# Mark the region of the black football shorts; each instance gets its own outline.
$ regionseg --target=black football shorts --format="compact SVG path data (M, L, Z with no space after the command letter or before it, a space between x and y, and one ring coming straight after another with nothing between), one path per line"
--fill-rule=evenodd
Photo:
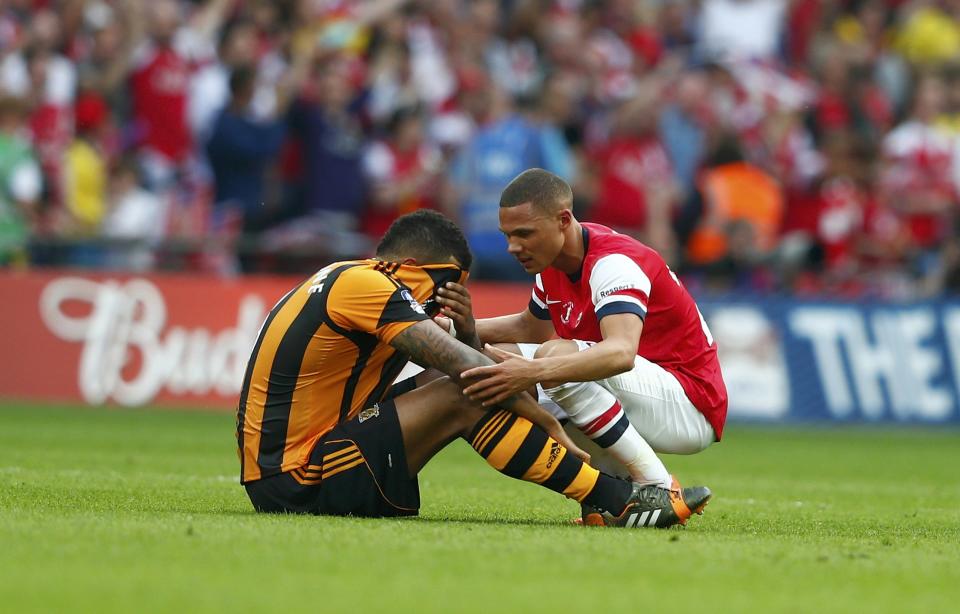
M317 442L306 466L287 472L247 483L246 490L255 509L260 512L347 515L366 517L388 517L417 515L420 504L419 489L416 476L409 476L402 436L394 402L388 399L362 411L350 421L338 425Z

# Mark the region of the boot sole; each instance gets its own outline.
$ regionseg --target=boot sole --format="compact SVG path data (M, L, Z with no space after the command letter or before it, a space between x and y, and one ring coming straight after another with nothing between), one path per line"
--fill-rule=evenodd
M712 493L707 495L700 505L695 508L692 508L691 511L693 514L702 515L704 510L704 509L712 498Z

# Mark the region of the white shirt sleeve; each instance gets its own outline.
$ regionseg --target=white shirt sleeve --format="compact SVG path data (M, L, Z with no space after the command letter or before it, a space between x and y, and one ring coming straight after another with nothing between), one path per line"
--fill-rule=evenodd
M646 315L651 285L649 277L634 260L623 254L611 254L601 258L595 263L590 276L590 285L594 309L598 319L616 313L635 313L643 319Z
M550 314L546 302L546 294L543 285L541 275L537 274L535 278L535 283L531 293L531 297L528 308L533 315L539 319L546 320L550 320Z

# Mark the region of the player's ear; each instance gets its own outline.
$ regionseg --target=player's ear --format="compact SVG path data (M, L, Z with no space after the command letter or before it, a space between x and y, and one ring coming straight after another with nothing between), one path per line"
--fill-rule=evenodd
M573 215L571 209L562 209L557 215L557 217L561 230L566 230L571 224L573 219Z
M406 258L401 261L401 265L417 266L418 264L417 260L414 258Z

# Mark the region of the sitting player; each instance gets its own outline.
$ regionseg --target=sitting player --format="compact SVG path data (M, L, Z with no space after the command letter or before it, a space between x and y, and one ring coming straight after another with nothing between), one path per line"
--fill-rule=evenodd
M460 436L494 467L506 475L541 485L587 505L607 511L616 526L633 526L640 515L653 513L642 489L600 472L583 461L588 457L571 442L557 421L527 394L506 395L488 409L463 397L460 373L475 367L494 364L490 358L444 333L423 307L435 300L436 289L449 282L462 288L472 258L463 235L454 224L436 212L420 211L398 218L384 236L373 259L333 263L293 289L271 310L260 332L247 368L238 407L237 431L242 481L256 511L375 516L417 515L419 507L418 472L439 450ZM415 388L407 381L391 388L391 384L408 359L447 374ZM689 504L698 506L708 493L692 489Z
M571 213L572 191L562 179L537 168L518 175L501 194L500 225L508 241L508 249L536 279L528 309L521 313L473 322L467 290L455 283L440 290L438 298L457 329L472 331L485 343L518 343L519 355L488 345L501 364L464 371L463 379L479 379L464 390L472 399L491 405L535 385L554 401L580 430L620 465L634 482L645 486L658 516L683 522L704 505L689 508L684 492L654 451L692 455L720 439L726 416L727 398L713 338L692 298L656 251L635 240L598 225L578 222ZM583 519L587 523L612 522L612 516L597 514L585 505Z

